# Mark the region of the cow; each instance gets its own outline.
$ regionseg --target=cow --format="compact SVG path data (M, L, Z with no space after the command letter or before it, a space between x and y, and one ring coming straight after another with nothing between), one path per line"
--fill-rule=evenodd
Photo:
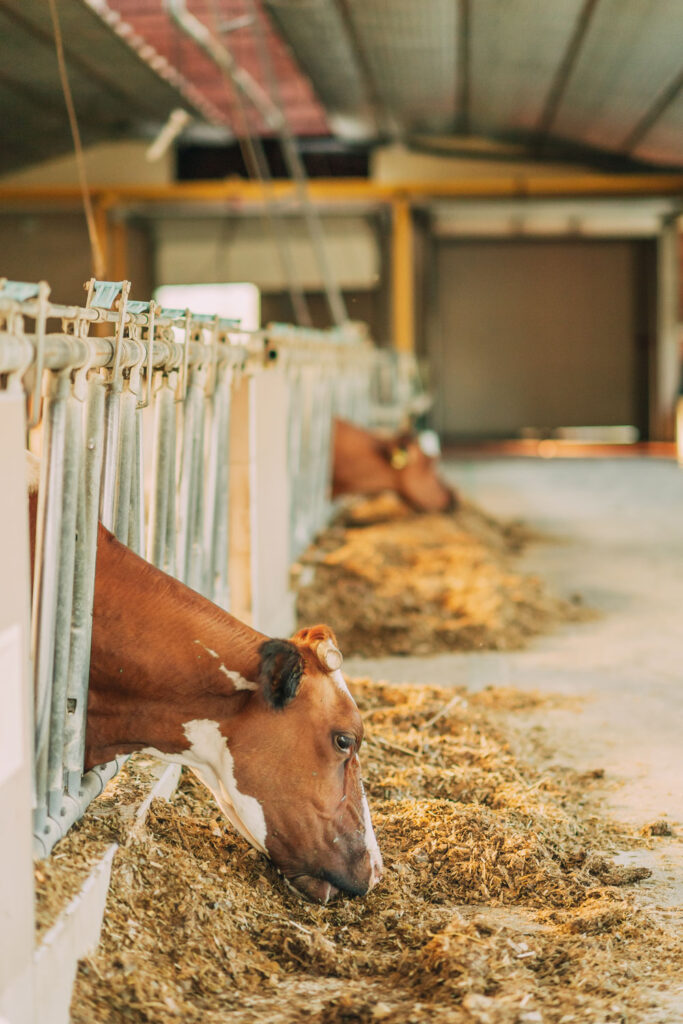
M359 758L364 724L341 671L342 659L333 631L324 624L299 631L290 639L268 638L135 554L99 523L96 567L85 761L85 770L124 754L140 750L189 767L210 790L227 819L251 845L271 859L290 885L306 898L324 903L337 894L364 895L381 879L382 863L362 782ZM29 498L32 549L34 545L37 500L35 474Z
M386 438L341 419L336 419L333 426L332 479L332 497L350 494L374 495L386 490L395 492L414 510L420 512L445 512L454 510L457 503L456 493L439 479L436 471L434 454L426 454L415 435L406 431Z

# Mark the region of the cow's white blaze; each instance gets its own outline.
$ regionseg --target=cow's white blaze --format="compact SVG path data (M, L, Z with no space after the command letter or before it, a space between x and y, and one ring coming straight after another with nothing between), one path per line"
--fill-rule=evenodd
M371 869L370 888L381 879L382 860L372 822L367 797L361 781L362 799L362 808L364 823L366 847L369 853Z
M353 698L349 690L345 677L340 669L335 670L330 672L329 675L338 688L346 695L348 695L353 701Z
M369 807L363 784L361 779L362 809L365 839L366 848L370 857L371 873L370 886L372 887L381 878L382 860L372 823ZM329 673L330 677L341 691L353 699L342 671L338 669ZM360 769L360 762L356 754L356 760Z
M217 722L205 719L189 721L182 726L190 745L189 749L176 754L168 754L149 747L146 751L166 761L178 762L191 768L213 794L220 808L237 831L255 848L267 855L266 842L267 827L263 810L257 799L239 791L234 773L234 761L226 739L222 734Z

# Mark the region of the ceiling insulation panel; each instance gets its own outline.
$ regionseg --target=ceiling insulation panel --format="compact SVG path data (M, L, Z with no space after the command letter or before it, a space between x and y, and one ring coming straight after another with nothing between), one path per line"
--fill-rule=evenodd
M355 0L345 0L361 54L372 81L373 89L386 113L397 122L400 128L407 131L446 130L453 127L456 115L458 40L460 5L450 0Z
M659 0L647 3L642 0L598 0L551 128L552 135L600 148L628 152L628 139L662 94L681 71L683 45L682 0ZM679 160L683 154L683 145L679 142Z
M353 46L338 7L329 0L265 0L264 5L273 22L287 40L300 66L315 84L316 93L330 118L350 125L356 122L365 127L370 116L370 101L365 89Z
M550 4L545 0L518 0L514 4L503 0L478 0L470 6L469 29L470 74L469 91L470 126L476 133L509 136L531 133L541 122L584 4L584 0L563 0Z

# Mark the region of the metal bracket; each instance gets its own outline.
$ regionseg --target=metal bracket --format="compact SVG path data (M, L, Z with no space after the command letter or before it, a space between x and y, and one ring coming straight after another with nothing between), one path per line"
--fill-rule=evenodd
M127 306L128 311L134 315L147 314L147 351L146 382L144 398L137 405L137 409L141 409L150 405L152 394L152 383L154 371L154 348L155 322L158 306L152 301L148 302L138 301L128 301Z

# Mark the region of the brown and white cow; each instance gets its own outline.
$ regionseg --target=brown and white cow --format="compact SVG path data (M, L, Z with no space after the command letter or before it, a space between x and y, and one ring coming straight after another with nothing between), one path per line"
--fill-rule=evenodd
M381 879L382 864L364 792L358 755L363 737L363 722L341 671L342 658L331 630L325 625L303 630L289 640L267 638L132 552L99 524L86 739L86 769L125 753L143 750L190 767L211 791L224 814L249 843L269 857L294 887L309 898L326 903L336 892L364 895ZM33 537L36 501L34 494L30 503Z
M407 432L385 437L357 426L347 421L337 419L334 423L333 442L333 497L349 494L375 495L385 491L393 491L415 510L422 512L443 512L452 510L457 502L457 495L437 476L435 455L426 454L415 435Z

